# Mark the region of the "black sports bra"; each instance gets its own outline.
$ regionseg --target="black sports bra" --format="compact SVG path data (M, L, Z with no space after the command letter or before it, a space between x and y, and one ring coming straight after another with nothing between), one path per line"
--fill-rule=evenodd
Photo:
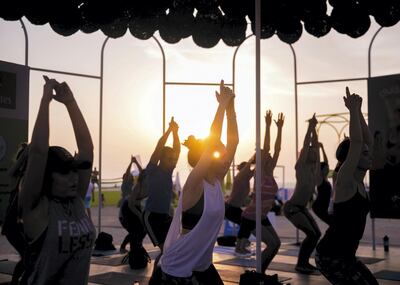
M191 208L187 210L182 212L182 228L187 230L191 230L196 226L202 215L204 207L204 194L202 194L202 195L198 202Z

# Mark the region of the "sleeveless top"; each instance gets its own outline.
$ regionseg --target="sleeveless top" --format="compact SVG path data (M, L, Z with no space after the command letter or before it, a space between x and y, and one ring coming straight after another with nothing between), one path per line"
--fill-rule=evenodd
M71 199L65 199L61 200L55 199L49 199L49 221L47 229L44 233L44 240L38 258L30 275L28 281L28 285L57 284L63 284L86 285L88 281L91 253L95 238L95 230L91 220L87 216L81 197L76 197Z
M182 212L181 224L183 229L192 230L196 225L200 219L201 218L204 207L204 192L203 194L197 203L191 208L187 210Z
M261 187L261 208L262 218L264 218L273 206L276 194L278 190L278 186L273 176L264 176ZM251 203L246 207L242 214L242 216L248 219L252 220L256 220L256 193L254 193Z
M181 195L174 217L164 244L164 251L160 261L162 271L175 277L191 277L193 271L205 271L212 263L212 257L214 245L224 218L225 211L224 206L224 200L219 180L213 185L203 180L204 202L204 209L201 217L197 224L189 233L182 235L181 230L182 199Z
M344 258L351 258L355 257L359 242L363 235L366 223L366 217L369 211L369 200L365 198L358 192L350 199L346 201L338 203L334 203L333 219L331 224L316 248L318 253L329 256Z

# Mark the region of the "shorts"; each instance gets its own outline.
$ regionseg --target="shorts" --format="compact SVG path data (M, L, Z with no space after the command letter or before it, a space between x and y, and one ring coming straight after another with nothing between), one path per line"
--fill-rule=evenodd
M236 224L240 224L241 222L242 210L240 207L236 207L231 205L227 203L225 203L225 218L230 221Z
M172 222L172 217L168 214L164 214L146 211L143 211L143 223L148 234L154 246L158 246L164 244L167 235L169 230L169 228Z

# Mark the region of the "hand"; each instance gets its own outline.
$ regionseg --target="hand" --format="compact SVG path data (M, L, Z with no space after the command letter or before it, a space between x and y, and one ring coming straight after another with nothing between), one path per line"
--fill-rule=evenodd
M72 92L66 82L63 82L57 86L59 87L54 90L56 90L56 94L54 97L55 100L66 105L69 103L74 101L75 100Z
M309 126L313 128L315 128L318 123L318 120L316 119L316 115L315 112L313 116L310 120L309 118Z
M265 122L267 126L270 126L272 121L272 114L271 110L267 110L266 113L265 118Z
M279 113L278 116L278 121L274 120L275 123L278 128L282 128L284 123L284 117L283 113Z
M46 76L44 75L43 77L45 81L44 87L43 90L43 95L42 99L49 103L53 99L54 95L53 94L53 90L60 84L54 79L50 79Z
M346 87L346 96L343 97L345 105L349 110L349 111L354 110L361 110L362 99L359 95L355 94L356 93L351 94L348 87Z
M169 124L169 127L172 132L178 132L179 127L177 123L174 121L174 117L172 115L171 120Z
M216 90L216 96L218 103L227 106L235 96L231 89L230 88L225 86L223 80L221 80L220 86L220 90L219 94Z

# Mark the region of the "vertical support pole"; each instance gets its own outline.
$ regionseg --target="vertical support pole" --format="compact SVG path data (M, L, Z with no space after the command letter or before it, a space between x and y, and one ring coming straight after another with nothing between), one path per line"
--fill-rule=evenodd
M25 25L22 19L18 20L20 21L22 29L23 29L25 41L25 66L28 66L29 60L29 42L27 30Z
M162 128L163 134L165 133L166 119L166 59L164 50L161 44L157 38L153 36L152 37L156 42L162 54L163 66L163 96L162 103L163 101L162 110L163 117L162 124Z
M368 50L368 79L372 78L371 77L371 53L373 42L375 41L376 37L380 32L383 28L384 27L380 27L375 33L370 42ZM375 227L375 219L373 218L371 218L372 239L372 248L375 252L376 248L376 244Z
M260 95L261 91L260 70L260 48L261 26L261 0L255 0L255 16L256 38L256 58L255 56L256 64L256 173L255 177L256 181L256 240L257 238L256 247L256 254L257 272L261 273L261 161L260 138Z
M289 45L290 47L293 55L294 65L294 83L295 103L295 148L296 154L295 152L296 162L298 159L299 152L298 133L298 88L297 69L297 59L295 51L292 45L290 43ZM299 244L299 231L296 227L296 244Z
M99 186L98 195L98 232L101 232L101 223L102 201L102 145L103 113L103 92L104 70L104 52L107 41L108 43L109 37L107 37L103 43L101 51L100 82L100 92L99 115L99 168L98 173L99 171L99 175L98 188Z

